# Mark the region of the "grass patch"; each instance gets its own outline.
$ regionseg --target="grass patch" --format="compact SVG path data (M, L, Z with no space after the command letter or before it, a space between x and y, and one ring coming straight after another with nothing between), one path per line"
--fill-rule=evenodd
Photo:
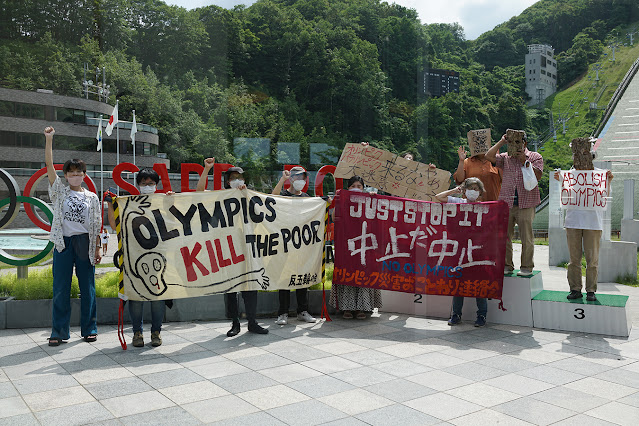
M625 276L617 276L614 282L634 287L639 287L639 276L627 275ZM582 256L581 264L582 268L582 276L586 276L586 263L585 256ZM568 262L563 262L556 265L559 267L568 268ZM638 272L639 274L639 253L637 257Z
M19 300L51 299L53 295L52 287L53 279L52 267L29 271L29 275L27 279L17 279L17 274L7 274L0 276L0 296L5 297L11 296ZM118 272L112 272L96 277L96 297L117 297L118 285ZM70 294L72 298L77 298L80 293L77 278L73 275Z

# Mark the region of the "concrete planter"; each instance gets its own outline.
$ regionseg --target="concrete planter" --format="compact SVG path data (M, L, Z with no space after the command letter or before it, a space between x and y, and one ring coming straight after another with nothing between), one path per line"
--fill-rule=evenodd
M52 300L48 299L32 300L16 300L12 298L0 301L0 329L11 328L51 327ZM222 320L227 318L224 298L223 294L174 300L172 309L166 309L165 321L195 321ZM118 324L118 311L120 300L116 298L97 298L97 304L98 324ZM279 305L279 295L277 291L271 292L260 292L258 296L257 316L263 318L276 318ZM311 290L309 294L309 308L311 315L320 316L322 308L322 290ZM80 299L71 299L71 326L78 326L80 313ZM145 306L144 315L144 323L151 323L150 308ZM295 312L296 306L295 293L291 292L291 312ZM244 316L245 309L241 295L239 301L240 316ZM124 312L124 324L130 323L130 319L127 306ZM328 305L330 315L336 312Z

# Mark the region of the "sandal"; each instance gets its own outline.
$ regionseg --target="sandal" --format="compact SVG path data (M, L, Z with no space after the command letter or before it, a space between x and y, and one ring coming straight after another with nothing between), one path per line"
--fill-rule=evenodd
M361 320L365 320L367 317L366 313L361 311L356 314L356 319Z
M63 339L57 338L48 338L48 345L51 346L58 346L61 344L62 340Z
M85 342L93 342L97 341L97 336L96 334L92 334L92 335L85 336L84 339Z
M344 311L343 316L344 319L353 319L353 313L350 311Z

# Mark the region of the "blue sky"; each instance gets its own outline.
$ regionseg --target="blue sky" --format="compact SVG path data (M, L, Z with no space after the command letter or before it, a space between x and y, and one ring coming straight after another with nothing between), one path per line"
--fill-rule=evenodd
M477 38L481 34L501 23L520 13L538 0L453 0L449 1L435 0L397 0L393 2L417 10L422 23L450 23L457 22L464 27L466 38L470 40ZM178 5L190 9L213 4L229 9L238 4L244 4L248 6L255 2L251 0L238 1L234 0L163 0L169 4Z

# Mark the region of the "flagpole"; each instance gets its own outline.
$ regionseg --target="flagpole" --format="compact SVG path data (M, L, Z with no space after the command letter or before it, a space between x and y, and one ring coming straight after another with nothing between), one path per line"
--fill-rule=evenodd
M133 146L133 163L135 166L136 161L135 160L136 153L135 138L135 134L134 132L132 138L134 139L132 140ZM135 124L135 110L133 110L133 120Z
M119 158L120 153L119 144L119 118L116 124L116 165L120 163ZM119 101L117 99L116 101L116 109L118 106ZM117 187L118 189L118 196L119 194L119 187Z
M100 194L98 198L101 198L104 193L103 186L103 146L101 146L100 153L100 162L101 160L100 166L101 164L100 173L100 184L101 190ZM102 128L101 125L102 120L102 116L100 115L99 125L100 127L100 133ZM101 134L101 139L103 139Z

